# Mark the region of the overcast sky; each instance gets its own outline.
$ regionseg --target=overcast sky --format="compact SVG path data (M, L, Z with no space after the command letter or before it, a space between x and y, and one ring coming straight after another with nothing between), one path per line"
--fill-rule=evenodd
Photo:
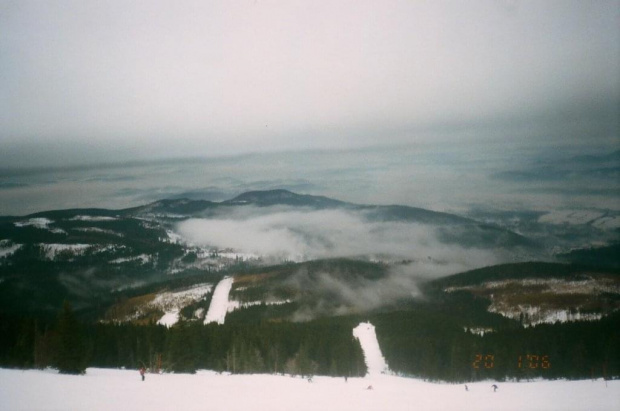
M474 141L521 139L525 142L565 142L612 145L619 142L620 80L620 1L299 1L56 1L0 0L0 162L5 167L123 160L133 158L199 156L312 148L342 148L470 139Z

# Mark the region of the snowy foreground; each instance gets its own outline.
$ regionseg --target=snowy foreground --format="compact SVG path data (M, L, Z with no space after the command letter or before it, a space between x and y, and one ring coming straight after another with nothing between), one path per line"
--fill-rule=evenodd
M211 371L201 371L195 375L173 374L147 374L146 381L142 382L136 370L91 369L83 376L60 375L53 371L24 371L0 369L0 410L11 410L236 410L356 410L520 410L620 410L620 381L547 381L512 383L498 383L499 389L495 394L491 388L492 382L468 383L469 391L465 391L464 384L437 384L411 379L382 375L364 378L349 378L347 383L343 378L313 377L313 383L299 377L264 375L221 375Z

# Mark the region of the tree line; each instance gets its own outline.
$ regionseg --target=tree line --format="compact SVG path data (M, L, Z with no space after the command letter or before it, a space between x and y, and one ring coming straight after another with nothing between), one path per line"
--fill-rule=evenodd
M509 325L500 325L484 335L478 335L443 312L430 309L419 309L415 311L389 313L375 316L371 320L376 327L379 342L390 369L400 374L434 380L461 382L489 379L500 380L510 379L525 380L534 378L555 379L620 378L620 311L598 321L566 323L545 324L524 328L514 321Z
M170 328L152 323L147 325L117 324L79 324L67 303L56 322L44 324L35 319L10 317L0 318L2 335L0 339L0 366L22 368L37 368L54 367L65 373L83 373L86 367L125 368L136 369L144 366L152 371L192 373L199 369L210 369L235 373L285 373L296 375L362 376L367 372L359 342L352 335L352 319L320 320L307 323L269 322L218 324L204 325L198 322L181 322Z
M183 321L170 328L152 323L147 325L91 323L81 323L77 321L69 305L65 304L56 320L47 322L30 318L18 318L0 314L0 367L37 368L54 367L65 373L82 373L88 367L136 369L144 366L152 371L192 373L201 368L234 373L285 373L296 375L362 376L367 372L359 342L352 335L352 329L362 320L368 320L375 325L380 346L390 368L395 373L432 380L460 382L490 379L498 380L543 378L548 379L620 378L620 311L598 321L540 325L524 329L518 322L480 311L476 323L491 320L493 331L482 335L475 334L453 310L430 304L421 304L403 311L376 314L366 317L353 316L324 318L302 323L269 320L245 321L241 317L222 325Z

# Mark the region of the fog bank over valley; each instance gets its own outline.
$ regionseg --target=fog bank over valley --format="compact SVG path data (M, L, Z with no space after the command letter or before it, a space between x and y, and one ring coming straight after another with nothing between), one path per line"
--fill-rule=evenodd
M190 219L177 224L175 229L189 243L207 248L224 249L229 248L242 255L259 257L266 261L306 261L320 259L345 257L387 262L392 265L387 276L378 280L364 280L359 282L341 281L332 272L316 276L310 281L302 271L290 280L315 290L331 290L349 309L350 305L372 308L406 295L418 295L417 282L421 280L435 278L475 268L513 260L515 256L506 250L477 248L463 244L441 242L436 226L425 224L391 221L369 221L365 212L335 209L321 210L303 210L279 207L258 208L247 206L238 208L224 216L216 216L206 219Z

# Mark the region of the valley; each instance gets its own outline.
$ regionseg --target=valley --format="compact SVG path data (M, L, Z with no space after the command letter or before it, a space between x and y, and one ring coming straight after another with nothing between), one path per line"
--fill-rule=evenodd
M0 217L0 303L7 333L3 340L4 364L40 366L53 361L52 354L16 357L17 340L30 339L34 352L49 351L55 319L63 301L68 301L88 331L84 336L89 349L89 364L106 367L134 367L141 362L154 366L158 357L164 370L186 373L205 368L240 373L286 371L293 374L362 375L367 372L358 343L352 334L356 324L367 322L376 328L376 337L390 372L435 380L472 381L487 378L577 378L595 374L607 377L620 376L620 359L613 347L620 337L616 326L620 320L620 277L617 270L617 258L597 259L598 264L588 264L592 257L614 245L614 233L607 227L574 224L560 227L539 217L536 231L532 219L485 221L410 207L361 205L280 190L246 193L227 201L162 200L140 207L119 210L87 209L49 211L23 217ZM504 359L545 352L553 358L553 369L515 367L514 361L499 361L502 351ZM593 229L601 239L613 239L599 247L574 248L569 254L558 251L583 243ZM476 356L491 352L499 359L494 367L473 368ZM565 350L553 348L561 340ZM128 332L134 340L125 341Z

